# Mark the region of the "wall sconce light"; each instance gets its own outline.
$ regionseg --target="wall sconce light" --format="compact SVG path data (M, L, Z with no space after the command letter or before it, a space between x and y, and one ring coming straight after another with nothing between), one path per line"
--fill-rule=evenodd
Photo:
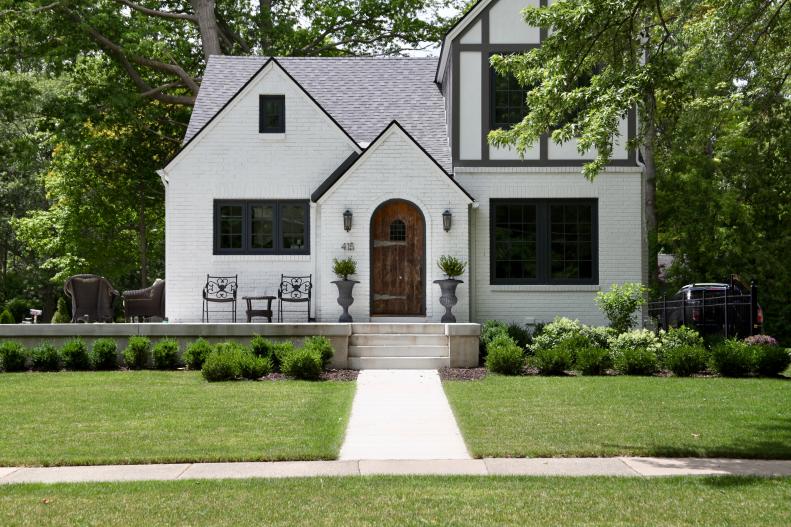
M347 233L351 230L352 226L352 221L353 215L351 211L351 210L348 209L343 212L343 221L344 229Z
M442 213L443 223L443 227L445 232L449 232L451 228L452 222L452 213L448 210L447 209Z

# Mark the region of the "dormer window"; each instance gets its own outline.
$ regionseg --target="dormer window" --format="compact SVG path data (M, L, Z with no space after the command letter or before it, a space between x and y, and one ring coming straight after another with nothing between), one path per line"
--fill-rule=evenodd
M260 95L259 100L259 133L285 133L285 95Z

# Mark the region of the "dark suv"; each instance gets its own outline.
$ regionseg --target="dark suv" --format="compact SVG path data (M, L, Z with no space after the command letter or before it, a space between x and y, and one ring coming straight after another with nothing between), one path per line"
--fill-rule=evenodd
M672 297L665 300L651 303L649 307L649 315L657 319L659 327L663 329L684 325L698 330L701 334L745 337L754 334L761 333L763 322L763 311L757 300L754 288L745 286L734 280L730 283L697 283L685 285Z

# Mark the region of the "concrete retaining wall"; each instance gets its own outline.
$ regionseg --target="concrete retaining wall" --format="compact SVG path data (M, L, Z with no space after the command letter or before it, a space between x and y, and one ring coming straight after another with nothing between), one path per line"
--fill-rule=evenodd
M288 340L300 345L307 336L325 336L330 340L335 351L332 367L345 369L348 365L348 347L354 324L328 323L258 324L236 323L214 324L167 323L157 324L128 323L99 324L34 324L0 325L0 340L15 340L30 348L46 341L58 346L75 337L82 337L90 347L96 339L107 337L117 340L119 352L125 348L129 337L139 335L149 337L153 344L164 338L177 339L182 353L188 344L200 337L214 343L232 339L246 345L257 334L276 341ZM451 367L477 367L480 324L446 324L445 333L449 338Z

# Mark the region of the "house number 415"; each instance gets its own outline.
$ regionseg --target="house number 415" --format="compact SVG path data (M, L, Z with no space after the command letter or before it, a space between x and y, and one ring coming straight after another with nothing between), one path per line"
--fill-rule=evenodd
M347 243L343 243L341 247L344 251L353 251L355 250L355 246L353 242L345 242Z

